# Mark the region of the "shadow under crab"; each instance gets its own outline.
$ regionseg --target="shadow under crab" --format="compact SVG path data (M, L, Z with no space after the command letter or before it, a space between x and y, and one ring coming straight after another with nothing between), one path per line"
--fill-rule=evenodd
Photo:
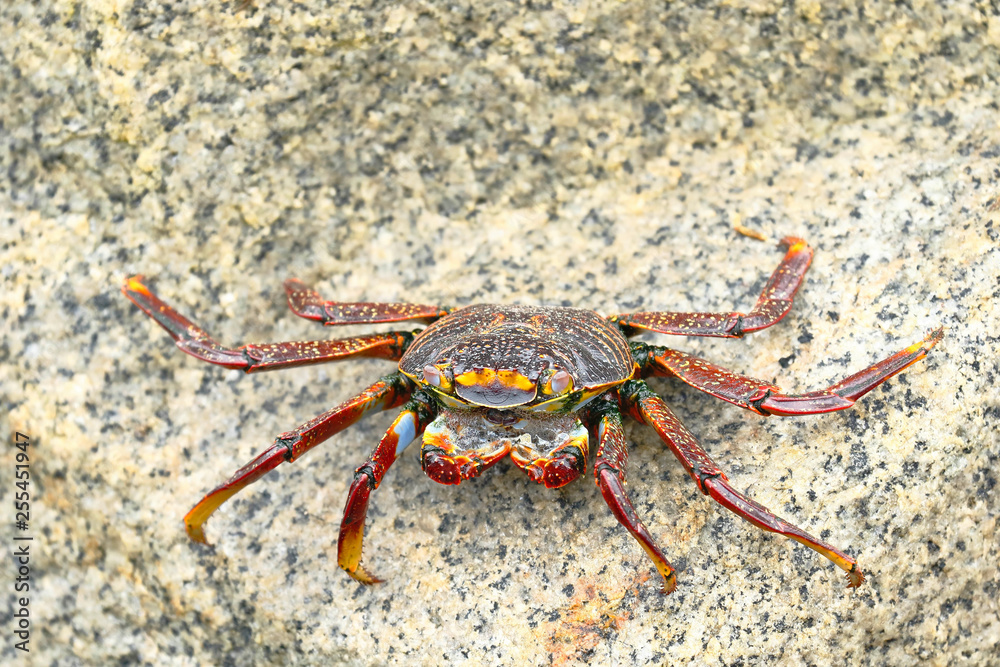
M379 582L360 562L369 496L408 444L421 438L421 464L427 476L441 484L456 484L479 475L507 455L535 481L556 489L574 480L588 469L589 440L598 442L592 468L596 483L616 519L634 536L662 576L666 594L676 587L676 573L638 516L625 489L628 451L622 422L625 415L652 426L705 495L764 530L785 535L818 552L846 572L850 587L858 587L865 577L854 558L785 521L730 486L727 477L658 395L643 380L649 376L672 376L697 389L761 415L788 416L825 413L851 407L858 398L923 357L943 337L942 328L931 332L925 339L825 389L798 395L784 394L779 388L670 348L628 340L641 331L675 335L737 337L774 325L788 313L813 254L802 239L784 238L785 253L750 313L643 312L605 317L580 308L478 305L455 309L416 304L330 302L294 278L285 282L289 306L297 315L329 325L422 321L430 326L413 332L399 331L334 340L277 343L226 348L153 294L138 275L125 282L123 293L167 331L182 350L201 360L250 373L357 357L374 357L398 362L398 368L357 395L276 439L273 445L208 494L184 518L190 538L205 543L204 522L229 498L285 461L291 461L373 411L401 407L401 411L366 461L357 469L348 496L338 542L338 564L361 584Z

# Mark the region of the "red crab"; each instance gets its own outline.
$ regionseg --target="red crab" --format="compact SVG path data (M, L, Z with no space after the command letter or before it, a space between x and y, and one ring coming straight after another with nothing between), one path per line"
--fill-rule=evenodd
M923 357L942 337L942 328L931 332L925 339L825 389L798 395L784 394L777 386L732 372L710 362L669 348L628 341L629 336L644 331L675 335L737 337L769 327L785 317L813 256L804 240L785 237L780 244L788 249L750 313L643 312L604 317L584 308L478 305L455 309L413 304L329 302L296 278L285 282L289 306L297 315L331 325L416 321L431 323L427 328L330 340L224 347L153 294L138 275L126 281L122 292L169 333L183 351L202 360L249 373L358 357L375 357L399 362L397 369L352 398L276 439L273 445L203 498L184 518L190 538L205 543L203 524L223 502L282 463L297 460L303 453L375 410L403 407L366 462L357 469L348 496L338 543L338 564L363 585L380 581L361 565L362 541L369 496L409 443L422 436L421 463L426 474L438 483L453 484L475 477L507 455L532 479L550 488L562 487L586 471L590 437L597 441L594 478L614 516L635 537L662 576L666 594L676 587L676 573L638 516L625 489L627 449L623 425L624 414L653 427L703 493L760 528L788 536L823 555L846 572L850 587L858 587L865 578L855 559L780 518L736 490L692 434L642 379L651 375L674 377L695 388L763 416L816 414L850 408L858 398Z

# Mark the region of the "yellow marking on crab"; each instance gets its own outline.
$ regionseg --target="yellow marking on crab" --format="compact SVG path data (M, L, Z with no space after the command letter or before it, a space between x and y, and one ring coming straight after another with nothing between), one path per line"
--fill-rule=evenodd
M535 385L530 379L515 370L504 370L496 371L492 369L470 370L454 378L455 383L464 387L481 386L494 386L499 385L506 388L512 388L524 391L534 391Z
M473 405L443 392L437 388L432 386L427 386L426 389L432 390L436 398L442 402L447 407L455 409L469 408Z
M151 294L147 287L139 281L138 277L132 277L127 280L126 285L129 290L136 292L148 297L152 295Z
M788 252L800 252L804 249L808 247L807 243L801 239L794 239L794 241L789 247Z
M922 353L921 358L943 338L943 327L933 331L922 340L906 348L905 353L908 354ZM920 360L919 358L912 360L914 361Z
M415 384L425 390L432 392L435 396L438 399L448 407L453 408L468 408L471 404L447 393L440 388L425 382L422 378L410 373L401 370L399 371Z

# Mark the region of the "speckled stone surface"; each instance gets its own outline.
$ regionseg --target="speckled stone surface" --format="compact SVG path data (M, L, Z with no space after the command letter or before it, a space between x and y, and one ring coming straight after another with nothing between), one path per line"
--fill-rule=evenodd
M991 3L770 2L642 3L270 3L236 13L231 2L13 2L0 5L0 361L2 506L11 512L14 429L32 436L32 664L585 664L995 664L1000 661L998 595L998 350L1000 274L1000 15ZM650 563L604 505L590 477L556 492L539 488L506 461L475 482L445 488L424 477L411 447L372 497L365 560L387 583L362 589L336 567L336 536L350 478L392 417L377 415L239 494L206 525L213 548L190 543L180 519L200 497L282 433L347 397L393 366L364 360L248 377L186 357L118 291L124 277L142 271L162 296L229 345L334 335L286 311L280 281L293 274L344 300L585 305L607 314L633 309L747 309L782 252L733 232L733 225L808 238L817 254L794 309L781 325L737 341L650 337L796 391L822 388L945 325L946 337L933 355L841 413L796 419L758 417L666 380L651 381L743 490L805 528L857 556L870 578L855 594L845 594L842 573L808 549L753 528L702 496L650 429L633 424L630 487L638 510L680 570L678 591L664 598ZM12 658L10 568L4 567L1 656ZM12 516L4 516L0 536L11 546Z

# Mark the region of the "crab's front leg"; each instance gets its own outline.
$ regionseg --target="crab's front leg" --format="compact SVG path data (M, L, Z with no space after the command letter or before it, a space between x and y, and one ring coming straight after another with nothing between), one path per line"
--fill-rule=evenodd
M364 464L357 469L348 496L338 541L338 565L361 584L369 585L381 582L361 565L364 526L370 494L373 489L377 488L389 468L403 450L415 439L420 436L429 423L434 419L437 409L435 401L420 391L415 391Z
M699 444L689 430L683 425L662 400L641 379L625 382L619 390L623 409L632 417L653 427L685 468L702 492L742 518L767 531L782 534L818 552L846 572L850 587L858 587L864 580L864 576L856 561L840 550L816 538L794 525L775 515L769 510L731 487L726 476Z
M588 420L595 435L598 445L594 471L595 481L609 507L616 518L640 544L664 579L663 593L670 594L676 587L676 576L674 570L638 516L625 488L628 452L622 418L615 395L610 393L593 402L588 409Z
M294 461L305 452L347 427L355 423L372 411L383 410L400 405L410 396L412 385L406 377L397 372L381 379L359 394L293 430L278 436L272 446L240 469L227 481L206 495L184 518L186 529L190 538L198 542L206 543L203 525L215 510L240 490L259 479L282 463Z

